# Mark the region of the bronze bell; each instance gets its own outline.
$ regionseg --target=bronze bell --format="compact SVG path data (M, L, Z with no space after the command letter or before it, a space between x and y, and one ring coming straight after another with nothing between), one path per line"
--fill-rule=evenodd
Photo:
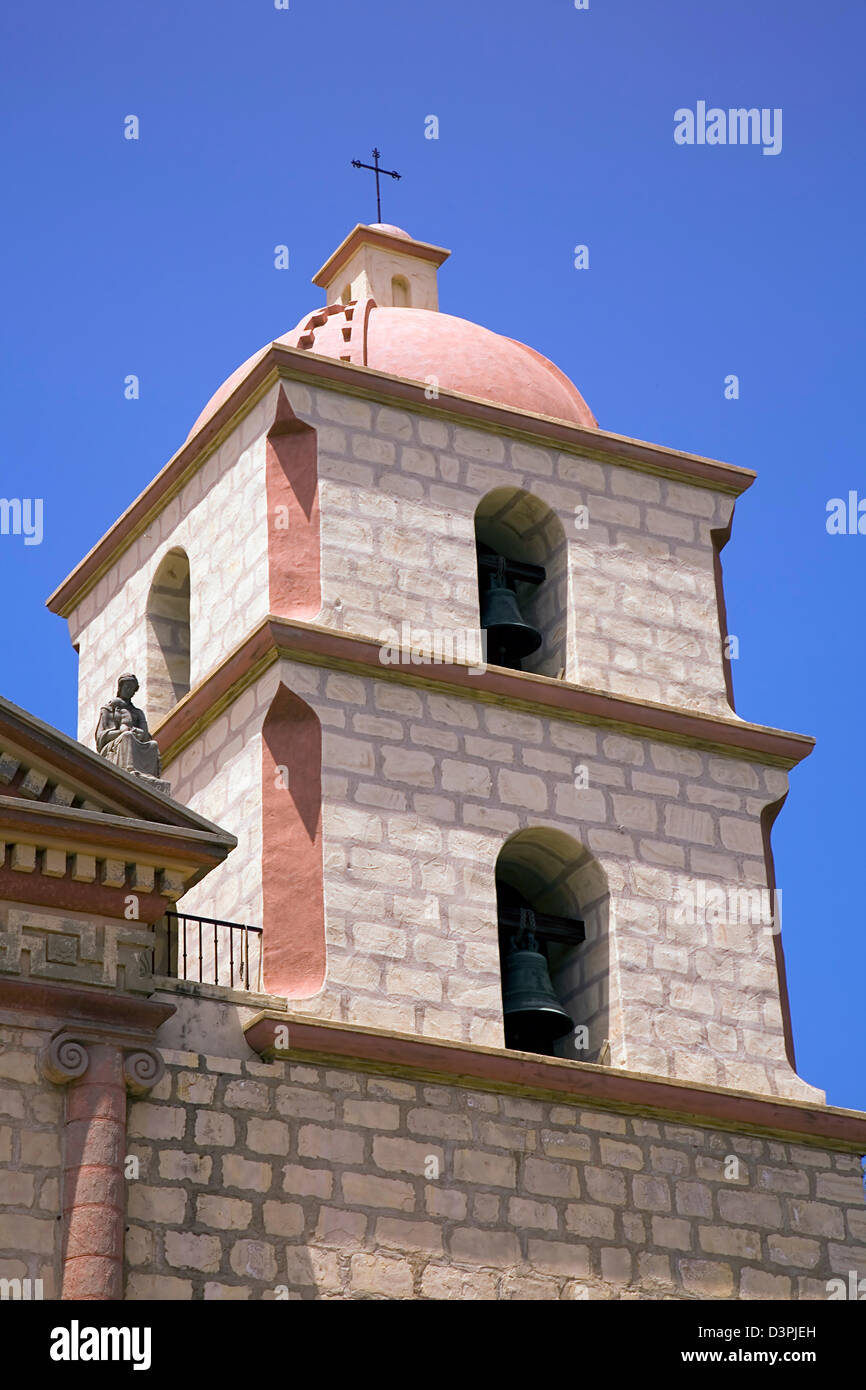
M551 982L545 957L539 949L533 930L534 916L521 910L521 930L512 940L503 968L503 1004L506 1047L552 1056L554 1041L573 1030L573 1021L561 1006Z
M520 670L522 658L529 655L541 646L542 634L523 619L514 591L508 587L504 572L505 561L501 559L497 573L491 575L490 585L483 597L480 627L488 633L487 659L493 664Z

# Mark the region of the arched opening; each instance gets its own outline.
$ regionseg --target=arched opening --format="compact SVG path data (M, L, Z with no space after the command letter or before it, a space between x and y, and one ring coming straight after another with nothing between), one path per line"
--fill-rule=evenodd
M274 696L264 722L262 742L262 834L263 972L264 988L271 993L292 998L307 998L319 992L324 982L326 954L324 915L322 839L322 729L315 711L282 683Z
M479 567L478 571L480 622L488 634L487 662L556 677L565 671L567 646L567 537L558 516L543 501L523 489L504 487L493 490L480 502L474 518ZM533 633L541 639L532 650ZM514 622L509 635L509 618ZM490 592L498 590L495 600Z
M392 303L392 307L410 307L411 303L410 290L408 281L403 275L397 275L392 277L391 285Z
M562 831L536 826L516 833L501 849L495 870L506 1046L589 1062L604 1061L610 1036L609 1011L609 889L603 868L586 848ZM537 1006L533 1018L533 998L527 998L540 987L550 993L549 1014L559 1009L567 1019L553 1028ZM530 913L537 953L543 958L544 969L523 950L526 939L520 935ZM516 1005L529 1002L526 1011ZM515 949L525 958L517 960Z
M188 557L182 549L177 548L168 552L160 562L149 591L146 611L147 625L147 714L153 721L165 715L190 691L190 571Z

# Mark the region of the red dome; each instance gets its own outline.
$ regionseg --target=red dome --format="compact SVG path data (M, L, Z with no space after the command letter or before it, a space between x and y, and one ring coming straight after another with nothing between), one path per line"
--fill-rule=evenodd
M470 396L522 411L548 416L579 426L597 427L597 422L577 389L556 366L533 349L469 321L435 311L403 307L379 307L370 299L350 304L333 304L306 316L293 331L276 340L279 344L334 358L426 384L434 377L439 389ZM193 435L228 397L262 353L257 353L235 371L214 395L192 429Z

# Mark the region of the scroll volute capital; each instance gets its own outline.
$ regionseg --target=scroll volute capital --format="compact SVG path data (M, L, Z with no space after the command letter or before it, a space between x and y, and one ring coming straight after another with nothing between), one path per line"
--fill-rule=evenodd
M86 1076L91 1065L91 1049L95 1046L116 1048L122 1055L122 1074L127 1091L134 1096L144 1096L160 1081L165 1071L165 1064L158 1050L140 1039L114 1035L97 1030L64 1028L54 1035L43 1052L41 1060L43 1076L56 1085L67 1085L80 1081Z

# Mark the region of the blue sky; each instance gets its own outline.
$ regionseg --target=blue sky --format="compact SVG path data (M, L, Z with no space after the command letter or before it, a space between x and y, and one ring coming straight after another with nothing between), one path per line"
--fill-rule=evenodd
M799 1070L836 1104L866 1108L861 1036L866 962L861 874L866 743L860 729L864 667L862 607L866 536L826 534L827 499L866 489L860 428L863 371L864 111L862 76L866 10L858 0L730 0L719 6L687 0L595 0L582 12L570 0L407 3L403 0L294 0L281 12L268 0L60 4L7 0L0 23L3 188L2 496L44 498L44 540L38 547L1 535L0 691L70 733L75 729L75 659L63 622L43 609L47 595L174 452L212 391L239 362L320 302L309 278L355 222L375 220L371 176L350 167L376 144L403 180L384 189L383 217L454 252L440 275L441 307L534 345L575 380L604 428L755 468L759 480L738 504L732 540L724 554L729 626L741 643L733 680L742 717L816 735L818 749L796 773L774 837ZM783 148L675 145L674 111L697 104L783 109ZM290 270L274 270L273 247L290 246ZM574 245L590 247L590 269L573 269ZM140 400L124 400L124 377L140 376ZM126 115L140 117L140 140L123 140ZM739 376L740 400L724 400L724 377ZM440 118L439 140L423 138L428 114Z

